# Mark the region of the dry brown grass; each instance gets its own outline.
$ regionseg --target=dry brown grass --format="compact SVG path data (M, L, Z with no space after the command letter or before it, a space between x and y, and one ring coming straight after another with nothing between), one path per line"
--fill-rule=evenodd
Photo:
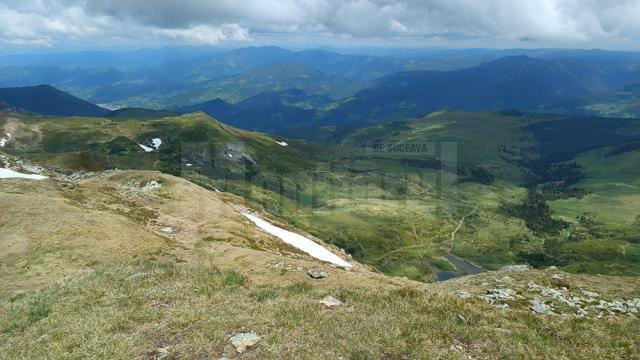
M640 329L638 318L582 319L556 316L542 317L531 314L524 306L501 312L477 300L462 300L451 294L458 289L479 293L500 274L492 273L451 282L429 285L388 277L357 265L353 271L344 271L316 261L260 231L240 215L247 204L233 195L212 193L181 179L153 172L127 171L102 174L65 186L53 179L39 182L19 180L0 180L0 244L5 250L0 255L0 358L158 358L163 347L173 359L239 358L227 339L236 332L254 330L264 338L256 347L240 357L248 359L308 358L313 359L537 358L633 358L638 356L637 334ZM639 292L637 279L570 275L564 285L598 290L605 295L631 296ZM543 285L549 279L549 272L510 273L518 287L531 279ZM154 179L163 187L147 194L123 189L122 184L136 182L144 184ZM317 302L325 295L334 295L346 304L327 311ZM324 269L330 273L327 279L312 280L305 274L308 268ZM303 271L278 270L265 265L280 262ZM165 225L178 229L174 234L162 234L159 229ZM147 275L136 281L123 280L139 272Z

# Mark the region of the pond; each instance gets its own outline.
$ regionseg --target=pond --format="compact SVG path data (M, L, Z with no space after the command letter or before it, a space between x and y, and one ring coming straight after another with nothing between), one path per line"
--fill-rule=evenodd
M439 281L444 281L464 276L471 275L479 274L488 271L481 267L468 262L458 257L451 255L446 255L445 258L450 263L457 269L454 271L441 271L436 274L436 279Z

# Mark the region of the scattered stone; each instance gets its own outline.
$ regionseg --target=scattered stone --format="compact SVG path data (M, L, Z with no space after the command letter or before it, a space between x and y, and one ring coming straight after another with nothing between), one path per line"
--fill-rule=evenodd
M587 291L585 290L581 290L581 293L585 296L589 298L594 298L592 299L599 298L600 296L598 293L594 292Z
M555 266L550 266L546 269L550 271L554 270L557 270L557 267Z
M154 190L159 189L161 188L161 184L155 180L152 180L143 186L140 190L144 193L150 192Z
M137 273L126 278L125 281L134 281L139 280L145 277L146 277L147 274L142 272L141 273Z
M169 356L169 348L170 350L171 346L166 346L168 347L160 348L158 350L158 354L157 358L158 360L163 359Z
M509 283L513 282L513 278L512 278L508 276L503 276L502 278L496 279L494 280L498 283Z
M565 278L560 274L553 274L551 277L552 280L561 280Z
M489 289L486 294L478 296L486 302L493 305L497 301L509 300L513 300L517 294L515 290L509 289Z
M465 317L461 314L457 314L457 317L461 322L466 323L467 323L467 321Z
M508 272L520 272L530 270L530 267L527 265L508 265L501 268L501 271Z
M563 297L563 293L555 289L549 288L543 288L541 292L543 296L557 299Z
M152 180L147 183L143 185L138 181L133 180L125 183L121 186L124 190L139 193L148 193L155 190L160 189L162 186L157 180Z
M538 299L537 298L530 301L531 305L530 310L534 312L535 313L545 315L553 314L551 306L546 304Z
M456 292L456 294L457 296L462 299L466 299L471 297L471 294L465 291L460 290Z
M305 270L302 267L298 266L294 266L290 264L286 264L283 262L267 262L265 266L268 268L271 268L280 271L301 272Z
M307 273L311 278L316 279L320 279L328 277L329 274L327 272L315 269L309 269L307 272Z
M531 292L534 291L540 291L545 287L536 284L532 281L529 281L528 285L527 286L527 290Z
M576 311L576 316L580 317L584 317L588 315L588 312L585 310L581 308L578 308Z
M263 339L254 332L250 332L248 333L240 333L233 335L230 339L231 344L235 347L237 352L241 353L245 352L248 348L250 348Z
M321 300L318 302L324 305L328 308L329 308L342 305L343 303L339 300L336 298L332 296L326 296Z
M505 303L501 304L497 304L491 305L494 307L502 310L506 310L508 307L509 309L509 305Z

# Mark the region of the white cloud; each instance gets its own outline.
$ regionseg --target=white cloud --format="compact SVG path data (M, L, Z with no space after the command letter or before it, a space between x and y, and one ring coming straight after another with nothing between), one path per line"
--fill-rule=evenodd
M225 24L219 27L214 27L206 25L199 25L186 29L159 29L155 30L155 33L172 39L183 40L187 42L198 43L202 43L212 45L226 41L249 41L251 40L248 29L242 27L237 24Z
M252 34L293 33L304 35L318 34L365 39L430 38L475 38L501 40L528 39L546 43L585 44L607 41L628 41L640 38L640 0L397 0L202 0L0 0L0 41L15 43L33 44L99 40L107 42L122 39L154 39L213 44L226 41L249 41Z

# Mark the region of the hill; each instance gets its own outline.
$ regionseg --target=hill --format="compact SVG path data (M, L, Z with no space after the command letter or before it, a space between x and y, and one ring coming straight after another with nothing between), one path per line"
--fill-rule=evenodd
M177 113L165 110L157 110L141 108L124 108L108 112L104 117L109 118L129 118L150 119L155 118L174 117L180 115Z
M292 89L282 91L263 93L246 99L237 103L228 103L221 99L217 99L189 106L177 108L176 111L186 113L190 112L201 111L226 123L244 129L277 134L285 134L297 128L311 126L316 118L315 108L330 102L330 98L325 95L310 95L301 90Z
M191 103L208 100L214 98L220 98L229 102L239 102L248 98L264 93L279 92L294 89L313 95L324 95L336 99L352 95L357 91L369 85L368 81L356 80L326 73L304 65L288 63L276 63L259 67L240 74L217 80L212 80L201 84L198 89L190 93L182 94L170 101L174 103Z
M429 282L451 271L465 272L448 256L453 255L489 270L522 261L541 268L552 265L578 272L631 275L639 268L634 222L611 222L598 208L615 208L618 201L629 201L628 213L640 214L637 202L625 192L613 192L598 188L592 197L583 183L591 170L598 174L613 170L601 165L599 170L580 163L581 156L595 150L627 152L631 163L640 131L638 120L583 118L515 113L479 113L444 112L417 119L350 129L330 127L321 130L339 145L321 145L235 129L199 113L172 118L125 120L5 117L5 127L13 134L5 150L41 163L78 170L133 169L158 170L179 176L211 189L231 192L262 205L269 212L322 239L343 248L357 260L388 274ZM622 189L636 190L634 183L621 176ZM580 205L570 211L559 208L563 202Z
M153 171L74 171L63 167L51 142L52 132L61 121L69 129L71 145L98 154L114 135L131 136L142 123L137 134L147 136L153 128L164 141L157 150L172 146L170 135L181 137L200 135L221 145L226 141L246 140L248 152L262 145L275 161L304 152L301 143L269 148L273 140L265 136L231 129L198 114L170 119L110 123L104 119L40 119L25 117L3 118L2 127L12 126L16 142L6 151L18 153L21 145L38 151L44 162L37 164L0 152L0 167L22 172L36 172L49 177L43 180L0 178L0 205L10 214L0 218L2 254L0 301L0 347L8 358L74 358L96 353L109 357L175 358L236 357L270 359L318 354L316 358L365 358L478 357L578 358L591 357L632 358L637 354L636 331L639 325L640 283L633 277L579 275L552 268L540 271L515 267L435 284L425 284L379 274L251 200L256 199L272 208L274 204L257 188L245 199L217 190L186 170L181 178ZM256 227L244 214L250 212L273 224L305 236L354 265L348 271L320 261ZM374 198L358 197L360 204L368 204L367 221L378 220L382 208L372 208ZM157 152L139 151L136 157L164 161ZM239 336L254 340L245 348L234 341ZM43 131L45 149L33 133L34 129ZM494 120L501 125L518 122L514 117ZM485 193L482 187L475 186L465 194ZM485 225L477 218L469 217L472 227ZM446 127L456 121L434 117ZM255 154L257 165L263 168L265 158ZM561 335L549 337L549 328ZM465 114L453 114L460 122ZM322 271L324 278L312 278Z
M16 88L0 88L0 100L21 108L27 111L43 115L66 116L83 116L92 117L101 116L109 112L104 109L47 85L38 85L40 86Z
M600 93L585 97L572 98L549 105L547 111L551 111L605 117L632 118L640 118L640 82L629 84L621 88Z
M544 60L522 56L503 58L467 69L444 72L424 71L399 73L379 79L373 87L360 91L354 96L337 102L327 107L325 113L320 116L319 123L338 125L361 124L385 120L418 116L435 111L449 108L468 111L484 111L514 109L522 111L539 111L547 105L555 103L563 99L592 95L606 89L614 88L624 83L620 78L623 72L628 83L639 77L639 71L597 72L592 64L563 59Z

